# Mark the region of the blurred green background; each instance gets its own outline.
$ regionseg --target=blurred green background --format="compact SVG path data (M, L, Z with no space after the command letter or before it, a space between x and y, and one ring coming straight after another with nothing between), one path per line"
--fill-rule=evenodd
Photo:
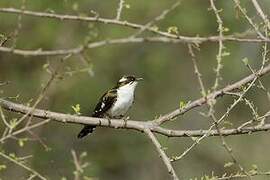
M19 96L16 102L25 103L37 98L44 84L49 80L50 76L43 67L49 63L53 68L60 64L63 75L62 79L57 79L49 89L45 98L37 107L54 111L74 114L71 106L80 104L82 113L87 114L91 113L98 99L106 89L113 87L120 76L127 74L133 74L146 79L137 87L135 104L129 113L130 119L141 120L150 120L162 114L167 113L179 107L179 101L189 102L201 96L198 82L193 70L193 66L186 44L149 43L111 45L88 50L84 53L90 65L86 67L79 56L74 56L62 63L59 57L26 57L0 52L0 81L10 81L10 84L1 88L1 97ZM34 155L28 161L30 166L50 179L73 178L74 165L72 159L71 152L72 148L78 153L87 152L86 160L91 164L84 170L84 175L99 179L160 180L169 179L165 167L149 140L142 134L133 131L99 128L90 136L82 140L75 138L82 126L76 125L52 122L34 131L50 149L46 151L42 144L37 141L27 141L24 146L20 147L15 139L10 139L0 146L6 153L14 153L18 156ZM105 24L68 21L62 21L51 19L23 16L15 48L22 49L41 49L47 50L73 48L85 43L87 38L90 42L101 40L127 37L137 31L127 27ZM178 27L179 34L190 36L210 36L218 34L216 19L208 0L183 0L180 6L175 10L168 14L166 18L156 24L161 30L165 31L172 26ZM238 171L237 166L224 168L225 163L231 161L221 144L219 138L213 137L204 141L179 162L173 163L181 179L188 179L214 173L218 175ZM252 43L226 42L225 46L230 55L223 58L222 80L219 88L242 78L250 73L241 60L246 57L254 69L259 68L261 63L262 44ZM26 9L35 11L90 15L90 10L97 11L102 18L115 18L118 0L105 1L93 0L82 0L78 1L64 0L36 0L26 2ZM268 131L251 135L237 136L231 136L226 138L237 158L246 169L250 169L254 163L263 171L270 170L270 159L267 155L270 144ZM125 0L130 8L124 8L121 19L140 24L144 24L150 21L164 10L170 7L175 1L139 0L135 1ZM205 84L208 90L213 86L215 78L216 57L218 50L218 43L207 42L200 45L200 51L195 51L200 71ZM217 9L223 9L221 15L225 25L230 30L225 34L233 34L242 33L251 29L249 24L237 11L232 1L221 0L216 2ZM207 109L203 107L187 113L166 126L177 129L207 129L212 121L198 113ZM169 138L158 136L161 143L168 148L167 153L171 155L176 155L181 153L192 144L191 138ZM260 116L268 110L270 104L262 90L254 88L246 96L254 103ZM7 169L0 171L0 179L26 179L29 173L10 162L1 159L1 163L7 164ZM235 126L253 118L250 109L242 102L233 111L227 119ZM0 13L0 33L6 36L13 33L17 26L17 15L12 14ZM217 101L216 115L220 117L226 110L229 104L233 102L232 97L225 97ZM259 20L250 1L243 0L242 3L251 17L259 24ZM17 0L0 0L0 7L9 7L20 8L22 2ZM269 0L261 0L260 2L265 12L269 14L270 4ZM261 79L269 89L269 76ZM6 116L10 119L17 115L5 111ZM146 31L142 36L156 36ZM13 40L9 40L5 46L10 47ZM5 128L1 121L0 126L1 133ZM32 137L25 133L18 137ZM79 70L87 68L92 73ZM267 179L267 177L255 177L254 179Z

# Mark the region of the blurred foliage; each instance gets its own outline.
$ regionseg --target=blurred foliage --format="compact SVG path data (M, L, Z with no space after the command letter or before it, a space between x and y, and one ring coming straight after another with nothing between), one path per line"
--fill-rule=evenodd
M48 63L53 68L61 64L62 77L57 79L50 88L45 98L37 107L71 114L78 113L89 115L92 111L98 99L104 91L113 86L119 77L125 74L135 74L145 79L137 88L135 104L129 113L130 119L149 120L179 107L179 103L191 101L201 96L191 59L186 44L145 43L141 44L131 44L113 45L87 50L84 54L89 64L88 70L84 71L85 67L78 55L60 63L60 57L24 57L0 52L0 81L11 81L9 85L2 87L1 97L18 96L17 102L26 103L31 99L35 99L50 76L44 67ZM60 124L53 121L34 131L50 149L46 149L39 141L23 141L19 143L14 139L0 145L5 151L14 153L18 156L34 155L29 160L32 167L50 179L73 178L74 167L71 154L71 149L89 154L84 158L91 164L84 169L85 175L99 179L161 179L168 179L167 172L154 149L147 138L140 134L132 131L118 130L99 128L90 136L82 140L75 139L81 126L69 124ZM137 31L130 28L106 24L69 21L60 21L52 19L22 16L22 26L17 39L16 48L23 49L62 49L76 47L85 43L106 39L121 38L128 36ZM189 36L209 36L218 34L215 14L209 10L210 5L208 1L195 0L183 1L179 7L168 15L165 19L155 24L159 29ZM203 142L181 161L174 164L179 175L185 179L210 175L214 171L216 176L227 172L236 172L238 167L230 166L224 169L230 161L229 157L221 146L219 138L210 138ZM68 0L36 0L26 2L26 9L45 12L54 12L64 14L76 14L93 16L90 11L98 12L101 17L115 18L118 0L109 1L87 0L74 1ZM224 57L223 62L221 87L238 80L250 73L241 59L247 58L252 67L258 68L261 62L261 44L255 43L225 42L226 51L231 52L229 56ZM252 164L257 164L261 170L269 170L270 162L265 155L270 147L269 133L259 133L251 136L235 136L226 138L239 160L247 169L251 169ZM128 6L123 9L122 20L144 24L151 20L171 5L175 1L165 1L143 0L131 1L125 0ZM208 89L212 87L215 78L216 56L218 49L217 43L206 42L200 46L200 51L196 51L199 68L202 74L202 78ZM238 16L232 1L216 1L216 6L222 10L221 15L224 21L224 26L229 30L226 34L242 33L251 28L242 16ZM183 129L199 129L207 128L210 120L197 113L205 108L199 108L180 117L168 125L174 128ZM182 152L192 143L192 139L186 138L169 138L158 136L162 144L166 147L169 154L178 154ZM0 179L14 179L28 176L27 172L7 161L4 166L1 159L0 170ZM17 15L0 13L0 34L7 36L13 33L17 26ZM243 102L230 115L228 119L235 125L239 124L252 117L249 109ZM269 103L264 97L263 92L252 90L248 95L258 109L259 115L269 109ZM224 114L228 105L233 101L228 96L218 101L216 112L218 116ZM18 0L1 0L0 7L9 7L20 8L22 2ZM243 4L252 17L256 14L250 2L243 0ZM260 1L266 11L270 9L270 4L268 0ZM18 116L5 111L8 119ZM269 86L269 78L265 77L262 81ZM13 45L11 39L5 46ZM0 129L3 130L5 124L1 123ZM153 35L146 31L143 35ZM27 134L19 136L23 139Z

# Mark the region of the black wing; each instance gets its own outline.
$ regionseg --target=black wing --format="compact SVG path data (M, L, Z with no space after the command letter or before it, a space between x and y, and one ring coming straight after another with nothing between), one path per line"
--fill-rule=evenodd
M94 110L94 111L92 115L92 117L103 117L105 114L112 106L116 100L117 96L117 90L115 89L111 89L113 90L110 90L103 95L100 99Z

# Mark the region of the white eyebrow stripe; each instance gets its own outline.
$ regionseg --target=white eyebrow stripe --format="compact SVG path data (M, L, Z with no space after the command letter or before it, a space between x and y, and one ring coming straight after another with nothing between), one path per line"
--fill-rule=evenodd
M119 82L123 82L127 80L127 78L126 77L122 77L119 81Z

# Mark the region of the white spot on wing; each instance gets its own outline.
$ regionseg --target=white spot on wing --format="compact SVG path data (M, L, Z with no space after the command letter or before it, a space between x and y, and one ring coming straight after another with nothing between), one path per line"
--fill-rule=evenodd
M101 109L105 107L105 103L103 102L102 101L101 108Z

